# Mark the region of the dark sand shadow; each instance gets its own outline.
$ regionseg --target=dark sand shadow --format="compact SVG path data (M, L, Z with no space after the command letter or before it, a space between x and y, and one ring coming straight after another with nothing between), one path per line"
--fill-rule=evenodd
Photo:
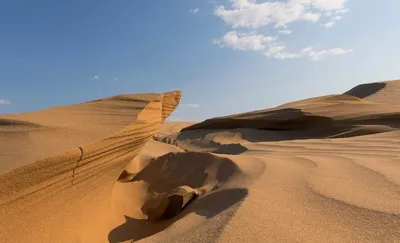
M238 155L248 151L248 149L242 145L237 143L235 144L219 144L219 148L211 152L218 154L223 154Z
M148 185L148 192L151 193L156 192L157 194L168 192L180 186L185 185L194 188L198 188L204 186L211 173L215 175L215 179L218 183L220 185L224 183L234 174L240 172L240 170L234 162L227 158L219 157L208 153L188 152L183 153L169 153L154 160L132 178L131 182L140 181L145 181ZM213 171L208 170L212 167Z
M245 113L236 115L229 117L212 118L185 128L181 130L181 132L193 130L208 129L229 129L248 128L265 130L288 131L293 130L308 129L317 126L326 126L332 124L332 118L321 116L316 116L296 108L283 108L281 109L270 109L251 112L250 114Z
M344 93L344 94L354 96L362 99L374 94L386 87L387 84L385 83L369 83L367 84L363 84L359 85Z
M233 188L231 189L223 189L217 190L195 200L185 208L177 217L167 220L162 220L155 222L144 220L139 220L125 216L126 222L110 231L108 237L109 243L117 243L126 241L130 241L134 242L148 237L158 233L169 227L173 223L183 218L188 214L193 212L207 218L211 218L229 208L236 210L240 207L241 202L248 196L248 190L243 188ZM228 217L233 217L233 213Z
M173 145L178 147L188 152L190 151L195 152L209 152L219 154L224 154L237 155L248 151L248 149L240 144L223 144L216 142L212 140L206 139L206 136L219 131L217 130L210 130L200 129L202 130L187 131L165 136L154 136L153 139L160 142ZM186 142L189 142L189 146L192 145L197 145L202 149L198 151L187 149L188 144L187 146Z

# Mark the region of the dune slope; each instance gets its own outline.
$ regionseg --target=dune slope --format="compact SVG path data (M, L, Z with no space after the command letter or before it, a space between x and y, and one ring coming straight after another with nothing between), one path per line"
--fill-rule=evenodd
M180 91L161 94L122 95L71 106L57 107L37 112L2 116L0 125L1 139L0 144L1 148L0 201L0 242L100 242L96 239L106 239L113 221L113 214L110 203L111 192L116 180L127 164L138 154L140 150L158 129L161 124L180 102Z

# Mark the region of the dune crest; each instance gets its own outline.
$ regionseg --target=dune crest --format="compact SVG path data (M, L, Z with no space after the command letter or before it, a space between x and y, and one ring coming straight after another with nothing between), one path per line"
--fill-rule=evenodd
M396 105L400 105L400 98L398 95L400 91L400 80L393 80L391 81L379 82L363 84L359 85L348 91L345 94L354 96L369 101L379 103L384 103Z

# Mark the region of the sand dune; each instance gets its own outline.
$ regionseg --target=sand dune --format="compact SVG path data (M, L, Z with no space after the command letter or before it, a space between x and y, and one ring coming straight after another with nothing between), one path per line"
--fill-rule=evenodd
M0 206L0 242L276 242L400 242L400 81L390 81L357 86L344 94L324 96L289 103L274 108L209 119L199 123L167 122L159 126L178 104L181 93L135 95L123 95L67 107L58 107L33 113L13 114L0 117L1 151Z
M400 80L391 82L358 86L345 94L320 97L293 102L275 108L210 119L184 128L181 132L168 135L160 134L156 136L156 140L175 145L187 151L213 152L221 156L229 156L241 169L247 161L254 161L252 167L258 167L261 174L257 176L255 168L243 174L252 182L242 188L248 189L246 197L234 207L219 214L225 221L210 219L208 223L202 223L180 236L178 226L169 232L154 236L152 242L159 242L165 237L171 242L400 242L400 158L400 108L397 103L400 96ZM234 146L223 153L218 153L219 148ZM235 151L234 147L243 147L242 151ZM185 227L183 222L179 227Z
M142 147L158 129L162 122L178 104L180 97L180 91L162 94L123 95L66 107L57 107L37 112L2 116L1 156L0 195L0 242L97 242L96 237L106 239L113 220L109 202L112 188L123 169L139 152Z

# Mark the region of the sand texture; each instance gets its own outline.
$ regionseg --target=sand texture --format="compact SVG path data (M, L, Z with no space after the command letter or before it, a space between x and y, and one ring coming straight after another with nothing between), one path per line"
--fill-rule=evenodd
M58 107L31 113L0 116L1 173L0 178L0 242L194 242L400 242L400 80L358 85L344 94L317 97L285 104L274 108L209 119L199 123L179 122L162 122L179 103L180 93L119 96L67 107Z

